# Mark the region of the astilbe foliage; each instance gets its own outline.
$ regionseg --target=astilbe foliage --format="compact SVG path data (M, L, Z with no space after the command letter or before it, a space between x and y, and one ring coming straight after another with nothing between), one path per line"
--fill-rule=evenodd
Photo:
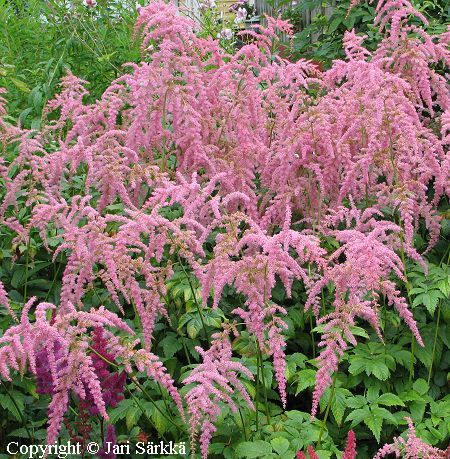
M414 426L411 419L407 418L409 429L406 442L402 437L395 438L393 443L384 445L377 453L373 459L381 459L393 455L407 459L437 459L441 458L445 459L449 457L450 447L445 451L436 448L424 443L421 439L416 436ZM347 436L347 440L345 449L342 455L342 459L357 459L356 438L354 432L350 430ZM311 445L307 447L307 455L300 450L296 454L296 459L314 459L319 458L314 449Z
M204 302L218 307L225 285L231 285L246 299L232 312L242 319L263 353L272 357L282 405L286 404L284 308L272 299L272 290L279 279L290 296L293 280L301 281L309 293L306 309L312 308L318 322L324 325L312 416L348 344L357 344L350 327L359 319L367 320L382 338L377 310L381 296L399 312L419 343L423 343L406 301L391 278L405 279L402 255L421 261L413 246L413 233L422 220L429 233L429 248L438 240L440 218L436 209L441 197L450 193L448 148L450 126L448 85L435 69L435 64L449 62L449 33L434 38L407 21L412 14L424 21L407 0L379 0L376 21L385 37L374 53L364 48L364 38L350 31L345 38L346 60L336 61L326 73L304 60L293 63L271 53L278 30L290 34L288 22L269 18L268 25L251 31L253 42L227 56L216 41L196 37L191 20L178 16L176 7L156 0L140 10L134 34L141 39L142 62L129 64L127 73L114 80L98 102L84 104L85 82L69 73L62 81L60 94L44 109L48 122L36 132L3 121L5 100L0 96L0 140L3 152L0 162L0 225L16 235L13 243L26 243L36 231L47 249L65 260L59 305L38 304L34 323L27 318L33 301L28 301L19 321L8 301L6 290L0 285L0 301L15 322L0 339L0 375L9 380L11 370L37 374L40 392L50 393L48 442L56 440L72 392L81 400L90 399L94 408L106 421L110 390L123 382L119 374L107 387L98 377L110 371L107 361L120 360L128 374L136 369L164 385L182 414L182 400L172 379L151 349L156 321L169 318L165 297L167 281L172 277L174 256L187 265L202 285ZM252 404L236 373L250 374L241 364L231 359L231 347L225 334L215 336L210 349L200 351L203 361L185 382L196 385L188 393L190 421L193 438L201 428L202 453L205 457L220 408L213 399L233 402L233 391L239 391L251 408ZM143 339L124 343L117 331L136 338L120 316L133 305L142 325ZM100 285L110 294L105 306L87 311L87 294ZM323 287L332 283L336 290L332 309L321 311L317 299ZM329 255L321 245L321 235L333 238L340 247ZM16 209L25 202L31 213L18 220ZM102 359L94 352L96 340L102 340ZM47 308L56 311L51 321L46 318ZM396 217L394 223L385 215L386 208ZM213 240L212 256L204 248Z

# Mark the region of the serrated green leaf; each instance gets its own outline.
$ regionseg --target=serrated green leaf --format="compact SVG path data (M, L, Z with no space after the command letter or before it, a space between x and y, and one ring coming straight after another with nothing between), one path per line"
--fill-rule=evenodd
M370 414L369 408L366 405L366 407L359 409L357 409L349 413L346 418L346 421L352 421L352 422L351 426L353 427L359 424L365 420Z
M173 333L169 333L165 338L163 338L159 344L162 347L165 357L169 358L173 357L176 352L182 349L182 344L178 336Z
M23 397L20 393L18 396L11 394L10 395L0 394L0 405L6 410L12 414L16 420L21 421L21 414L24 409L24 402Z
M428 391L429 390L429 386L427 382L424 379L420 378L416 380L413 385L413 389L419 394L421 395L425 395Z
M132 429L137 423L142 413L141 409L137 406L135 405L131 405L133 406L130 406L126 413L126 424L128 431Z
M364 396L360 395L358 395L347 399L346 402L348 407L353 409L357 409L362 407L366 405L367 401Z
M384 381L388 379L390 374L389 368L383 363L378 360L378 361L374 362L374 364L370 366L371 373L378 379L382 381ZM367 369L366 372L367 374Z
M363 421L366 425L371 431L375 437L378 443L380 442L381 432L381 430L383 422L382 418L377 416L372 413L369 413L369 415L365 417Z
M386 420L393 424L397 424L396 418L393 415L393 414L386 409L385 408L375 405L371 407L371 411L375 417L378 417L382 419Z
M412 402L409 406L409 407L411 414L412 420L416 423L418 423L422 421L425 411L426 406L426 402L417 400L419 401L417 401Z
M271 444L265 441L261 440L250 442L244 442L239 444L236 449L236 457L241 458L253 459L258 458L265 458L268 454L272 453L272 448Z
M297 377L298 383L295 395L297 395L304 390L315 385L315 379L316 371L311 369L305 369L307 370L302 370L297 373Z
M273 439L272 439L270 443L271 443L273 450L278 454L283 457L283 455L288 451L290 444L289 446L289 441L285 438L281 437L277 437Z
M192 319L188 324L186 329L189 337L192 339L196 338L202 326L202 325L199 319Z
M385 393L380 396L376 401L376 403L381 404L387 406L405 406L404 402L401 399L401 398L394 394L390 393Z
M165 408L164 404L162 400L159 400L155 402L158 406L159 410L155 409L151 417L157 430L160 435L163 435L166 431L169 425L168 422L167 418L161 413L164 412Z
M134 404L133 400L129 399L124 399L114 408L110 411L109 412L110 421L113 425L114 424L119 420L125 418L127 412Z

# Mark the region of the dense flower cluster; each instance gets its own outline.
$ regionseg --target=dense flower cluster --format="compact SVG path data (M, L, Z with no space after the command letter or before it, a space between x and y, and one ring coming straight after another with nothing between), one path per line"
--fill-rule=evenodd
M238 380L238 372L253 380L251 372L240 363L232 360L232 351L229 336L231 329L229 328L212 336L213 340L209 349L205 351L200 348L195 349L202 355L203 362L194 369L184 381L185 385L196 384L185 396L190 417L191 439L192 437L191 453L195 454L195 440L199 429L201 430L200 443L202 458L206 458L208 454L208 447L215 429L214 423L221 411L220 401L226 403L232 411L237 412L237 406L232 398L233 392L238 392L250 408L255 409L244 385Z
M38 304L34 323L28 316L34 300L28 300L19 320L9 304L5 289L0 283L0 301L15 322L0 339L0 375L10 379L10 370L36 373L41 393L50 393L48 443L56 440L72 391L81 399L91 401L93 410L107 421L107 408L119 400L112 392L122 390L126 373L110 375L107 362L119 359L128 374L137 369L166 388L182 414L183 404L174 382L151 349L155 322L169 316L165 305L166 283L173 275L172 256L181 258L201 283L204 303L218 307L225 285L231 285L246 299L233 311L256 339L261 351L272 358L282 405L286 404L284 308L272 299L272 290L279 279L290 296L293 281L301 281L309 293L305 309L312 309L319 323L324 325L312 416L348 344L357 344L351 329L357 319L367 320L381 337L378 310L381 295L396 309L421 345L422 340L406 301L391 278L405 279L402 255L421 261L413 246L413 233L422 220L428 230L430 248L438 239L440 218L436 210L439 200L450 193L448 148L450 135L450 96L445 79L435 70L438 62L450 63L449 33L434 38L407 21L412 14L424 21L407 0L379 0L377 22L385 37L375 53L364 48L364 38L348 32L344 43L346 58L324 73L303 59L293 64L272 53L280 31L289 35L292 29L284 20L268 18L268 25L247 32L254 39L231 56L223 53L218 41L196 37L191 20L178 15L175 6L156 1L140 9L134 34L141 39L142 63L129 65L129 72L115 80L96 103L84 104L85 83L68 72L59 95L48 104L43 117L48 119L40 131L30 131L3 122L5 100L0 94L0 140L4 153L0 158L0 179L3 185L0 206L0 224L17 234L14 242L28 242L31 230L38 231L45 247L66 258L59 305ZM236 373L252 377L247 368L233 359L227 331L214 336L210 350L197 349L204 360L183 383L194 384L186 396L193 440L200 434L201 452L205 458L222 401L236 409L233 393L238 391L249 406L254 407ZM142 326L143 339L125 343L117 331L134 338L132 329L120 318L126 306L134 306ZM108 304L88 311L84 298L99 283L110 293ZM322 288L333 283L335 299L332 310L322 311L318 300ZM340 248L330 255L323 246L322 235L332 238ZM17 219L18 202L27 204L32 218ZM211 256L204 247L214 241ZM395 223L386 215L386 208L394 215ZM49 321L47 309L56 311Z
M384 445L378 452L374 458L375 459L379 459L387 457L393 453L396 457L402 457L405 459L414 459L418 458L425 459L445 459L449 457L450 451L450 447L445 451L430 446L425 443L419 438L416 436L414 426L411 419L407 418L409 429L408 436L406 441L401 437L394 439L394 443Z

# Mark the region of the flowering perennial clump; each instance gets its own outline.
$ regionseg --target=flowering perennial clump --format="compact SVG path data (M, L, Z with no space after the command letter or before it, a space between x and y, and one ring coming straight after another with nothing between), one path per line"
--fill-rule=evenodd
M402 457L406 459L414 459L418 458L425 459L432 459L447 458L450 452L450 447L445 451L430 446L424 443L421 439L416 436L414 426L411 419L407 418L409 430L406 442L402 437L395 438L393 443L384 445L378 452L374 458L375 459L379 459L387 457L393 453L397 457Z
M213 340L209 349L205 351L198 347L197 350L204 361L194 369L188 377L184 380L184 384L196 384L185 396L190 417L191 437L193 441L191 448L193 455L195 451L195 440L198 430L201 429L200 442L202 457L206 457L208 453L208 447L215 429L214 423L221 411L219 402L223 400L235 413L238 407L232 398L233 392L237 391L251 409L255 409L244 385L239 381L237 371L253 380L253 374L240 363L232 360L232 351L229 339L230 329L228 328L223 332L212 335Z
M42 130L28 130L5 122L5 97L0 97L1 182L0 224L15 234L14 242L26 245L34 231L49 251L65 260L59 304L39 303L31 320L34 299L27 298L19 318L0 282L0 304L8 309L13 324L0 339L0 376L10 380L12 371L36 374L39 393L50 394L48 444L57 440L71 395L90 403L90 412L108 420L107 408L120 402L127 376L141 371L166 389L183 417L185 401L193 446L198 437L205 458L223 402L235 411L241 402L254 409L250 395L239 378L253 379L252 373L232 356L231 327L214 335L209 349L196 348L203 360L182 383L189 388L183 400L171 376L151 349L157 320L170 320L167 301L167 283L174 275L174 262L186 267L200 281L204 304L219 308L226 286L232 286L243 300L231 313L240 318L261 352L272 359L282 406L287 405L285 348L286 308L276 302L271 293L279 280L289 297L294 282L301 282L307 292L305 310L312 309L318 324L324 324L311 415L316 416L319 401L349 344L357 345L351 326L365 319L382 339L378 308L382 296L407 324L419 345L424 344L407 301L392 279L405 280L404 257L423 263L413 244L414 230L422 223L428 229L430 249L438 238L441 220L435 208L442 197L450 195L448 146L450 142L450 97L446 81L435 69L439 62L450 64L449 33L434 38L408 21L411 15L425 21L407 0L379 0L376 21L385 38L374 53L364 47L364 38L349 31L344 41L346 57L324 72L305 60L292 63L272 53L280 32L291 33L288 22L268 17L268 24L247 32L254 39L231 56L223 52L217 41L196 37L191 20L178 15L175 6L156 1L140 9L134 35L141 40L142 63L127 64L129 71L115 80L96 103L85 104L86 83L69 72L62 81L60 94L46 106ZM429 452L411 432L410 440L385 447L376 457L401 450ZM89 309L85 298L100 283L110 296L100 308ZM130 306L136 311L142 330L141 340L122 317ZM334 285L333 309L323 312L319 298L325 286ZM31 213L29 219L17 217L18 202L25 202ZM350 434L344 458L355 458L354 435ZM337 249L329 254L323 243L324 237L334 239ZM125 372L113 372L118 361ZM107 438L115 437L113 428L108 427Z

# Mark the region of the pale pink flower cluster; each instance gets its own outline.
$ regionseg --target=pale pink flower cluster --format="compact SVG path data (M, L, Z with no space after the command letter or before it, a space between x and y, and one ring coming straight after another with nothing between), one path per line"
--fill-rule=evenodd
M20 323L9 328L0 339L0 376L11 381L10 370L19 371L22 375L28 367L33 374L37 373L36 358L44 352L48 361L53 384L52 399L49 405L49 418L47 440L50 445L56 441L60 431L63 418L68 408L71 391L83 400L87 397L86 389L100 416L108 420L100 381L96 373L91 353L90 329L105 328L104 334L107 344L107 350L117 358L121 359L126 371L131 374L134 367L143 372L168 390L180 412L184 416L181 398L157 356L143 349L135 350L134 348L140 341L122 344L116 336L105 329L110 328L123 331L132 338L134 332L122 319L102 306L98 309L83 311L72 309L55 315L53 319L48 320L46 312L57 308L51 303L39 303L35 312L36 322L30 322L28 316L35 299L31 298L23 308Z
M416 435L414 426L412 421L410 418L406 418L408 422L409 430L406 441L400 437L394 439L394 443L384 445L377 453L374 457L374 459L381 459L393 454L396 457L401 457L405 459L448 459L450 452L450 447L445 451L439 449L431 446L425 443L419 438Z
M237 361L232 359L232 350L229 338L232 328L226 328L223 332L214 334L210 348L206 351L197 346L196 350L201 354L203 362L194 368L194 369L184 381L185 385L196 384L189 390L185 396L188 408L191 439L191 450L193 455L195 451L195 441L200 429L201 433L199 438L202 458L206 458L208 454L208 447L215 429L214 423L221 412L221 403L227 405L233 412L237 412L238 406L233 399L237 393L241 395L247 406L254 410L253 404L245 387L238 378L238 372L252 380L253 376L250 371Z

